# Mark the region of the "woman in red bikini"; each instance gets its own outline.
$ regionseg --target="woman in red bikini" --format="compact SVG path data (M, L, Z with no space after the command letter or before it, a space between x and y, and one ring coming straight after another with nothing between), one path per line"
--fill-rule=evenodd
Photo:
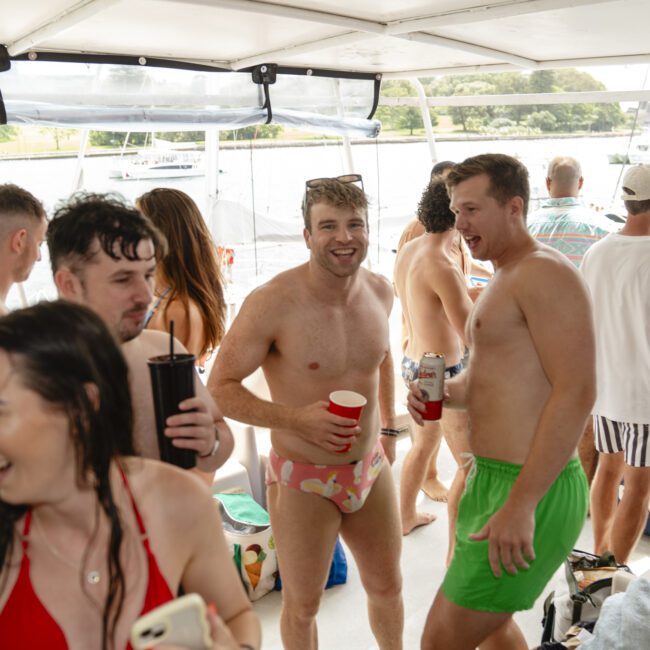
M116 344L100 319L84 307L63 302L41 304L0 318L0 646L5 650L80 648L110 650L127 649L131 625L140 615L174 598L179 591L196 592L217 608L210 621L216 650L259 649L260 626L243 591L223 535L218 510L205 487L194 477L166 463L135 457L131 433L133 416L128 392L127 367Z

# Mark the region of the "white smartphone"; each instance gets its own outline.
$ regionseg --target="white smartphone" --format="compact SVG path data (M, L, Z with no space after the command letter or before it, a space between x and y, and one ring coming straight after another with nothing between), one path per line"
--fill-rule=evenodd
M210 650L213 646L207 616L207 609L202 597L195 593L185 595L158 607L139 618L132 627L130 640L133 650L146 650L160 644L180 646L189 650Z

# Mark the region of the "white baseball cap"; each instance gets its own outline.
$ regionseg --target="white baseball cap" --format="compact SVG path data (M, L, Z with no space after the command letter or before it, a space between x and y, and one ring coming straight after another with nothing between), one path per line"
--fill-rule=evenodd
M639 164L628 169L625 173L622 184L622 192L621 199L625 201L644 201L650 199L650 165L646 164Z

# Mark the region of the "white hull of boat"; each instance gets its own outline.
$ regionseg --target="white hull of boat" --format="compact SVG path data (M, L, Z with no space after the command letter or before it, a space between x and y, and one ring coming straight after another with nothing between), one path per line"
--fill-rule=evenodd
M109 178L113 179L130 180L140 180L166 178L175 178L204 176L205 172L204 168L198 167L190 167L176 166L178 167L158 168L142 168L126 167L122 169L109 170Z

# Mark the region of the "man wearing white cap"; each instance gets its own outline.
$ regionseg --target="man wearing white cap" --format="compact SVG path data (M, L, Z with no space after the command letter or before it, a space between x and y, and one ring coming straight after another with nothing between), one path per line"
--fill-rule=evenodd
M650 326L650 165L638 165L627 170L622 183L622 197L628 214L626 223L618 233L611 234L592 246L585 255L580 268L592 294L597 350L597 397L593 412L596 446L600 454L598 468L591 488L591 508L596 554L610 549L619 562L627 562L642 532L647 519L650 493L650 340L648 333ZM625 486L623 498L617 505L618 488L623 478Z

